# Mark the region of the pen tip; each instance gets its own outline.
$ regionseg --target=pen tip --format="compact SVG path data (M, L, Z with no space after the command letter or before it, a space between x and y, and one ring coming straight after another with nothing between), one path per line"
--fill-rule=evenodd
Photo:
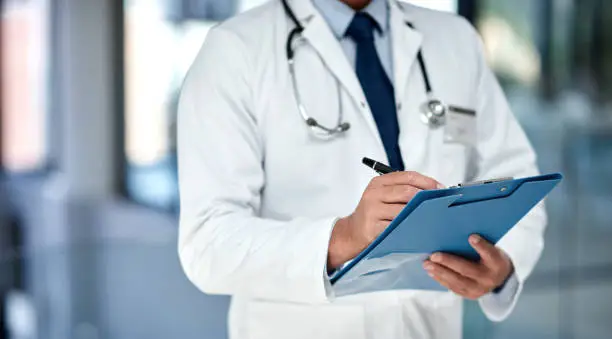
M375 163L375 161L366 157L365 156L362 160L363 164L369 167L373 167Z

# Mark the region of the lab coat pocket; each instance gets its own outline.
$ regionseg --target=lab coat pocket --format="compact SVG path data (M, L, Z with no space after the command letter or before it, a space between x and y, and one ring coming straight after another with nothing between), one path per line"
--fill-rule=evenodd
M339 305L335 304L315 305L280 303L261 301L255 301L248 304L248 322L247 329L249 339L284 339L288 338L297 339L366 339L366 334L364 324L364 310L362 305Z
M448 111L446 125L444 129L444 143L458 143L470 147L475 145L477 137L476 114L474 110L459 107L451 106Z
M465 181L470 171L470 157L477 144L477 128L476 113L470 110L457 107L448 111L446 124L439 135L438 141L442 146L444 158L444 177L448 182L447 184L454 185Z

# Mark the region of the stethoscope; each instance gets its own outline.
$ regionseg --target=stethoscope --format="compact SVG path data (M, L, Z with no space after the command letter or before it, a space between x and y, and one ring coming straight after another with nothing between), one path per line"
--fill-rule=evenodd
M295 70L295 50L293 46L294 39L298 39L302 41L306 40L301 36L304 30L304 26L300 22L288 4L286 0L281 0L284 10L286 14L294 24L295 28L290 31L286 43L286 52L294 95L296 99L299 113L307 126L311 128L317 135L321 135L327 137L333 137L348 131L351 127L350 123L343 121L343 110L341 96L341 88L339 80L336 78L339 102L339 108L338 121L335 127L327 127L319 123L316 119L309 115L302 101L297 82ZM445 124L446 120L447 107L440 99L435 99L421 49L418 51L417 57L419 65L424 81L425 90L428 98L421 108L421 121L431 128L436 128ZM406 25L414 29L412 23L406 21Z

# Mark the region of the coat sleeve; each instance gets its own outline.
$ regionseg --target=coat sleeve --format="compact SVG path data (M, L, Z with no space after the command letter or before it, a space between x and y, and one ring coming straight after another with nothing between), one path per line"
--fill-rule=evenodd
M513 115L503 92L495 76L487 64L480 39L475 30L470 26L475 54L477 82L477 146L474 155L474 180L480 180L505 177L513 177L517 178L538 175L535 153L524 132ZM511 293L509 297L492 294L483 297L480 301L481 307L488 318L494 321L502 321L510 314L522 290L523 285L539 259L543 248L543 235L546 224L546 216L543 202L533 209L504 237L496 245L505 251L513 263L515 271L509 285L500 295Z
M329 241L336 217L317 219L301 218L285 221L266 219L259 216L261 193L265 185L263 166L264 153L256 116L253 111L253 96L251 76L253 70L245 44L235 32L217 26L211 30L183 85L178 112L178 151L180 202L179 258L189 280L205 293L244 296L269 300L314 303L327 302L330 288L325 272Z

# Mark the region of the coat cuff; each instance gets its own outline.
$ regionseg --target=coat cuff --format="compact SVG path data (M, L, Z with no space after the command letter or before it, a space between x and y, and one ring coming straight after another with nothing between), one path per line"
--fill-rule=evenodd
M320 227L317 233L318 240L315 242L324 246L316 246L321 250L317 250L311 258L312 262L311 266L316 270L313 277L317 280L313 281L315 289L315 296L314 303L326 303L331 302L334 298L333 290L327 270L329 246L333 229L338 219L336 218L332 219L331 218L321 220Z
M481 308L488 319L495 322L500 322L506 319L512 312L517 302L523 287L523 283L519 279L516 273L513 273L504 286L498 293L489 293L478 300Z

